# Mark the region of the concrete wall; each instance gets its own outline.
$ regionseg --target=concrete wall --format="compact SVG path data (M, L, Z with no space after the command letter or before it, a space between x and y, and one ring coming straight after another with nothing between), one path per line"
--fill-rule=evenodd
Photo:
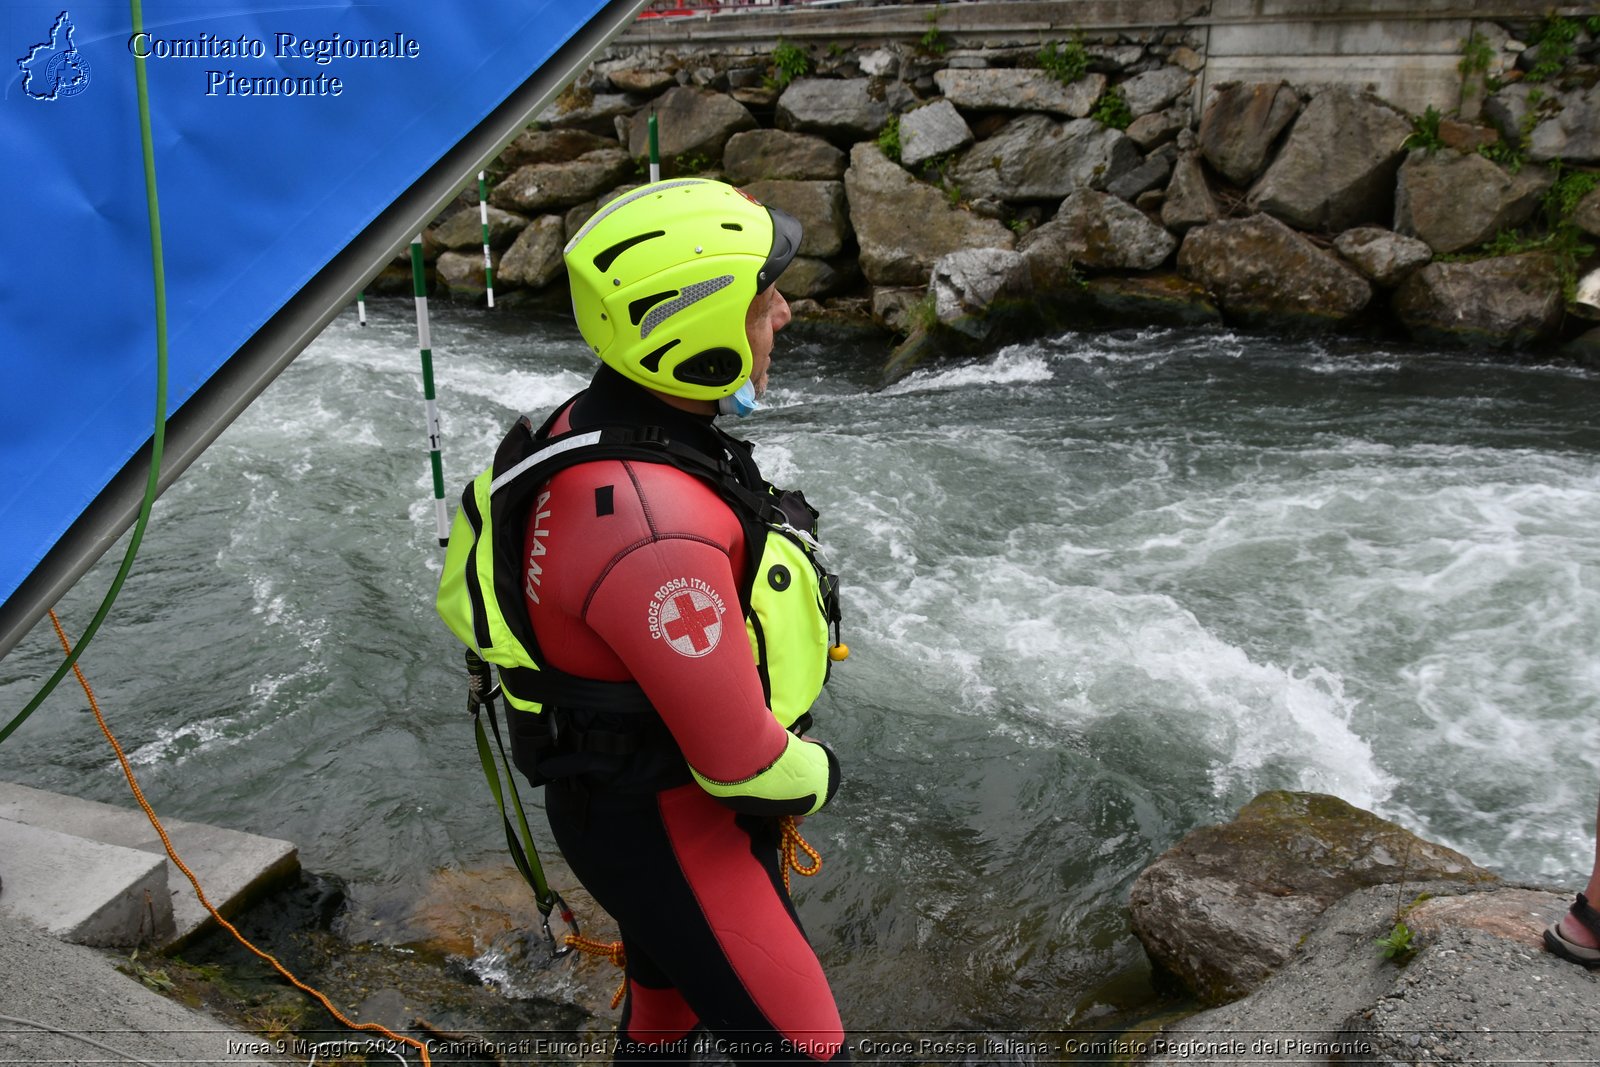
M934 24L953 49L985 49L1039 45L1081 34L1177 29L1186 31L1208 61L1200 73L1200 102L1208 88L1230 80L1285 80L1303 88L1336 83L1367 88L1406 111L1421 113L1429 104L1447 112L1457 106L1461 80L1456 66L1475 21L1537 20L1553 12L1569 16L1594 13L1594 5L1554 4L1546 0L1268 0L983 0L946 5L898 4L874 7L767 8L707 16L643 19L616 41L615 50L661 49L769 52L779 41L862 47L894 41L915 42Z

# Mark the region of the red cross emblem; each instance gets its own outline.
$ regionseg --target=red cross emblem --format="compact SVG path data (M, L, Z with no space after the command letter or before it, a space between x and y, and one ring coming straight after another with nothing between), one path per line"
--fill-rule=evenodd
M716 647L722 632L722 605L710 596L698 589L691 588L677 593L665 599L660 606L660 619L661 631L672 648L681 654L696 658L706 655Z

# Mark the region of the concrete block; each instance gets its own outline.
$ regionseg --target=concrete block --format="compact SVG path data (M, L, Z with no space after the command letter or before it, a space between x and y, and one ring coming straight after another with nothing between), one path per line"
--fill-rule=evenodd
M161 945L170 941L174 930L165 859L139 850L96 842L0 817L0 874L4 879L0 909L29 920L60 939L93 946L125 948L144 942Z
M1211 57L1206 71L1202 99L1211 87L1232 81L1247 82L1285 81L1302 91L1334 85L1369 91L1394 106L1412 114L1421 114L1430 104L1445 113L1456 106L1461 82L1457 67L1459 55L1422 55L1414 56L1255 56Z
M162 819L177 852L198 879L209 900L225 915L235 910L252 893L299 870L297 848L290 842L178 819ZM100 843L153 854L163 868L168 866L160 838L142 811L65 796L0 781L0 818ZM167 874L165 883L173 924L171 939L163 945L180 943L210 921L210 916L199 903L188 880L175 868ZM0 851L0 874L6 881L0 907L10 899L11 880L5 851Z

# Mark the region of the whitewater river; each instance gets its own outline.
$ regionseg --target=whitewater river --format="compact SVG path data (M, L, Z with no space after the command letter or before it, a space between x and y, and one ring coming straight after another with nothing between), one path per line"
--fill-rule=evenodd
M882 392L871 388L883 343L781 339L770 409L742 424L771 478L800 485L824 512L824 539L845 584L847 663L837 668L816 718L843 758L848 780L834 805L805 829L826 860L820 877L796 881L801 910L853 1028L1054 1027L1140 986L1145 969L1124 908L1133 876L1192 827L1223 820L1265 788L1320 790L1373 810L1508 875L1576 889L1588 871L1600 770L1600 428L1600 372L1356 343L1270 340L1208 330L1066 335L1003 350L987 362L925 370ZM383 942L440 869L498 865L504 848L471 744L458 650L431 610L439 566L410 301L375 303L367 329L343 315L161 501L132 581L83 665L160 811L295 840L306 866L348 884L345 937ZM542 412L584 384L590 362L572 328L516 313L435 307L434 348L452 498L519 411ZM64 686L0 751L0 777L121 803L126 791L77 689ZM16 711L58 658L47 623L0 664L0 707ZM115 569L103 563L61 605L68 630L81 631Z

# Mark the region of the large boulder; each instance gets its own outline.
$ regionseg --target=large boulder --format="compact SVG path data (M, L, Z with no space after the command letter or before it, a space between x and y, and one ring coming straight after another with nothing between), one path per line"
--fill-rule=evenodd
M1386 288L1395 286L1411 273L1431 261L1433 253L1427 244L1415 238L1403 236L1379 227L1359 227L1342 233L1334 242L1335 250L1375 283Z
M1075 264L1091 270L1151 270L1164 263L1177 246L1178 240L1136 208L1115 196L1090 190L1082 190L1072 194L1064 200L1055 218L1025 235L1019 243L1019 250L1025 255L1036 246L1055 245L1048 255L1064 256Z
M1404 153L1402 144L1412 131L1408 118L1376 98L1341 87L1326 89L1313 98L1293 126L1284 147L1248 195L1250 209L1266 212L1302 230L1337 231L1365 223L1385 222L1392 218L1395 175Z
M1501 231L1516 228L1531 218L1544 194L1553 183L1553 177L1546 168L1526 166L1512 172L1477 153L1460 153L1448 150L1429 152L1419 149L1412 152L1399 169L1396 191L1394 230L1424 240L1436 254L1445 255L1482 244Z
M914 168L927 160L966 148L974 142L974 134L955 106L948 99L939 99L925 106L908 111L900 117L899 126L902 165Z
M1067 86L1042 71L1031 69L947 69L934 73L934 80L944 98L959 108L971 111L1009 110L1014 111L1047 112L1077 118L1087 117L1105 88L1106 78L1101 74L1089 74Z
M1448 344L1477 348L1522 349L1551 337L1560 323L1563 301L1559 266L1553 257L1538 252L1466 262L1434 262L1414 273L1394 292L1393 310L1415 338L1429 343Z
M1203 287L1174 273L1157 272L1149 274L1099 276L1088 280L1084 287L1094 313L1104 322L1115 325L1160 325L1188 327L1221 324L1221 314Z
M1560 159L1568 163L1600 163L1600 82L1587 88L1556 92L1522 82L1504 88L1489 98L1484 107L1485 116L1498 127L1503 137L1512 144L1524 147L1530 160L1542 163ZM1532 121L1531 133L1524 138L1526 124ZM1536 105L1533 96L1536 91L1541 94ZM1536 110L1536 117L1530 120L1527 114Z
M1600 189L1596 189L1583 197L1575 207L1572 216L1573 223L1590 235L1600 236Z
M788 299L816 298L838 292L859 280L859 272L848 258L836 262L797 254L778 278L775 286Z
M1181 273L1208 288L1230 319L1247 325L1283 328L1314 328L1337 325L1359 313L1371 301L1372 285L1356 271L1272 217L1260 213L1247 219L1220 221L1188 232L1177 259Z
M603 137L614 136L618 119L624 119L641 105L642 99L629 94L579 92L569 89L538 117L538 121L553 128L585 130Z
M877 136L887 123L891 110L881 90L875 93L873 79L840 79L801 78L791 83L778 99L776 106L776 124L780 129L814 134L842 144Z
M1283 82L1230 83L1221 87L1203 116L1198 133L1200 153L1216 172L1234 185L1245 188L1263 172L1278 138L1300 111L1300 97Z
M532 289L544 288L565 273L565 266L562 254L565 241L565 227L562 217L554 215L545 215L535 219L519 234L518 238L501 258L496 275L497 279L508 285Z
M633 169L633 162L622 148L608 148L587 154L569 163L530 164L519 168L503 179L490 194L490 202L493 206L526 214L535 214L564 209L594 198L618 185Z
M649 158L648 125L651 114L658 117L658 142L663 176L695 171L697 162L714 163L721 160L727 143L738 132L754 129L758 122L744 106L722 94L690 86L680 86L663 94L633 116L628 127L628 153L635 159Z
M429 232L432 240L447 250L458 250L470 247L481 247L484 242L482 218L479 211L468 209L457 213ZM526 216L491 206L486 207L489 231L489 243L492 249L502 249L509 245L529 222Z
M1031 291L1030 277L1023 257L1015 251L995 248L973 248L955 251L940 257L931 270L929 289L934 301L934 311L940 323L968 334L982 336L987 333L984 322L991 306L1001 300L1023 300Z
M1041 114L1027 114L1010 121L997 132L969 149L949 174L967 197L989 197L1008 201L1057 200L1080 188L1100 189L1140 164L1142 157L1136 145L1120 131L1102 125L1091 118L1060 122Z
M840 252L851 234L849 217L843 182L838 181L756 181L744 187L745 191L762 203L786 211L802 223L803 231L798 254L821 258L832 257Z
M1194 78L1187 72L1175 66L1163 66L1134 76L1119 84L1118 89L1131 114L1136 118L1160 111L1175 101L1190 88Z
M1127 128L1125 132L1141 149L1146 151L1171 141L1190 125L1191 117L1190 109L1185 107L1174 107L1146 114L1135 119Z
M618 147L616 139L604 137L581 129L565 128L559 129L525 131L512 141L501 153L497 161L508 171L529 164L570 162L588 153L602 149Z
M926 285L934 263L946 253L972 247L1014 248L1015 239L1011 231L998 221L980 217L952 207L942 192L920 181L886 158L876 144L864 141L851 150L851 165L844 178L850 216L860 249L860 268L874 286Z
M486 280L481 252L476 255L457 251L446 251L439 256L434 265L435 279L440 292L452 299L469 300L483 296L486 291Z
M1423 882L1494 883L1497 877L1457 852L1425 840L1398 826L1331 796L1278 791L1261 794L1242 809L1233 823L1194 830L1136 877L1129 900L1133 928L1153 962L1178 978L1206 1004L1235 1000L1259 986L1290 957L1323 912L1350 893L1373 886Z
M1220 212L1198 157L1191 151L1180 156L1174 165L1161 210L1162 225L1175 232L1184 233L1194 227L1214 222L1219 218Z
M734 134L727 143L721 160L726 181L738 185L764 179L783 180L841 180L848 164L845 153L820 137L773 129L755 129Z
M1136 202L1140 195L1151 190L1165 189L1169 182L1178 153L1176 145L1168 144L1147 156L1143 163L1107 184L1105 191L1128 202Z

